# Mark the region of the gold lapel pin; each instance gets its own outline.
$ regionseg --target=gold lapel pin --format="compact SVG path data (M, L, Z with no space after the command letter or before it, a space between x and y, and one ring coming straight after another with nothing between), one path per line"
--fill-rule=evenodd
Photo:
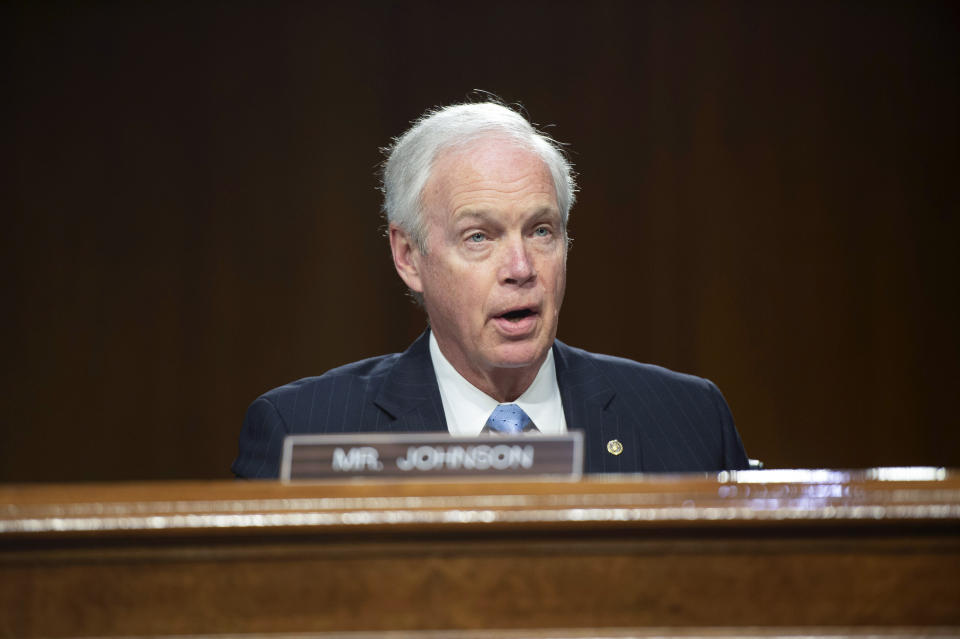
M613 439L608 441L606 447L608 452L613 455L620 455L623 451L623 446L621 442L617 439Z

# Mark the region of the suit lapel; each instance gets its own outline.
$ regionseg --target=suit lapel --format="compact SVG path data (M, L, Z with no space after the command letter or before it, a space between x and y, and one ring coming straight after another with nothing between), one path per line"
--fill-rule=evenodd
M429 330L423 333L399 358L388 375L373 402L382 412L377 418L377 430L413 432L434 431L446 431L447 427L437 382L429 350Z
M569 430L581 430L584 434L584 471L592 473L629 473L642 471L642 458L636 432L617 411L615 402L616 392L601 368L579 349L571 348L556 339L554 347L557 377L567 426ZM619 454L610 451L617 451L616 442L621 446Z

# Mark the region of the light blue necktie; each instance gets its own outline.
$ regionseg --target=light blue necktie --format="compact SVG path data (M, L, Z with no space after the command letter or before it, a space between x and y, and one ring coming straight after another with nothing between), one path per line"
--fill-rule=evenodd
M511 435L524 433L524 431L537 430L530 418L517 404L500 404L495 409L488 419L483 430L500 434L506 434Z

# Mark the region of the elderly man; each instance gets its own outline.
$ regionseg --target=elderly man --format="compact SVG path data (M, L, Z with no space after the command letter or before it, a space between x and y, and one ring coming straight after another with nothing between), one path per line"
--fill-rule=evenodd
M570 166L554 141L534 129L523 116L499 104L459 104L429 113L415 123L391 148L384 172L385 209L394 264L399 275L426 310L430 328L403 353L364 360L272 390L256 400L248 410L233 471L240 477L277 477L284 435L311 433L443 431L462 437L495 431L559 434L575 428L584 431L586 473L713 471L746 468L749 463L724 398L711 382L652 366L572 348L555 339L564 290L568 239L566 221L576 193Z

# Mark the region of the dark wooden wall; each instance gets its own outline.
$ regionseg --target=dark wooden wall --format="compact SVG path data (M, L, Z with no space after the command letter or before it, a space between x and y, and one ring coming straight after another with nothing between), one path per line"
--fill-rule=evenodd
M960 70L958 11L951 2L597 2L538 2L465 4L432 2L274 3L8 3L3 6L2 190L0 481L24 481L227 477L245 407L266 389L355 359L403 349L425 325L392 270L378 212L377 150L428 106L464 99L476 87L524 104L533 119L570 144L583 189L570 221L574 239L560 338L574 345L651 362L712 378L725 391L750 454L774 466L960 465L958 409L958 201Z

